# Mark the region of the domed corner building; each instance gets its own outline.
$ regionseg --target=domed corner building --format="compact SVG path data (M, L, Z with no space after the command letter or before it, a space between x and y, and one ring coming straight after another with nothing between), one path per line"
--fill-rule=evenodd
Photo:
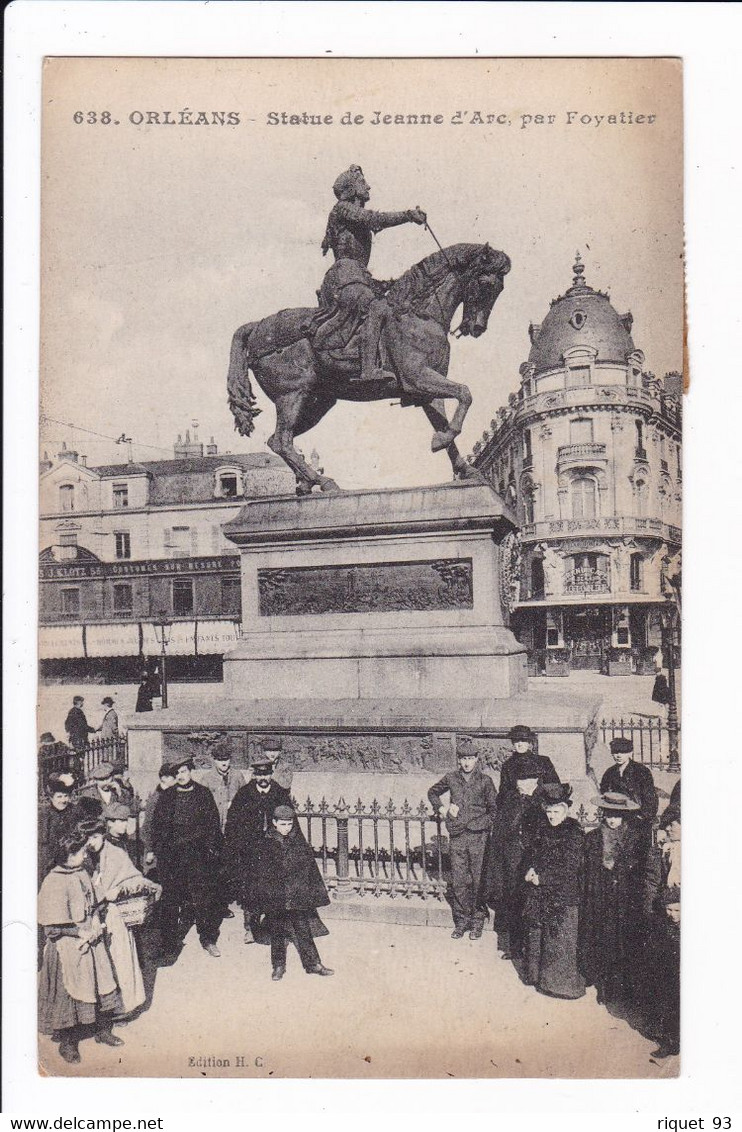
M669 372L662 381L644 369L644 354L633 344L631 313L619 314L606 294L591 288L584 279L585 268L578 254L571 288L553 301L541 325L530 325L531 351L521 368L521 388L497 414L470 459L516 512L521 534L520 583L512 589L511 627L528 649L531 675L567 676L574 669L595 670L610 675L654 672L662 661L662 609L667 607L667 582L680 572L682 467L681 430L682 374Z

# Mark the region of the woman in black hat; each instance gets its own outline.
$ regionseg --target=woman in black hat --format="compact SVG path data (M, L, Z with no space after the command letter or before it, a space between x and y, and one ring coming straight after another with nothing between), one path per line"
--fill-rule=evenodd
M584 836L578 822L568 816L572 788L567 784L544 784L540 800L544 815L533 843L524 859L524 877L526 888L524 903L524 950L520 966L522 980L547 995L569 999L581 998L585 992L584 980L578 968L578 944L579 910L582 882Z
M588 984L596 987L598 1002L614 1007L627 1008L637 995L640 960L646 936L647 918L644 909L646 851L641 827L629 819L639 811L640 804L623 793L608 792L593 801L599 808L600 826L585 836L585 879L580 931L580 966Z
M510 729L508 737L512 744L512 753L503 763L500 776L499 797L501 803L507 795L516 793L517 779L524 765L532 766L534 759L538 765L538 776L541 783L559 783L560 779L552 762L548 757L536 754L537 735L528 727L523 725L517 725Z

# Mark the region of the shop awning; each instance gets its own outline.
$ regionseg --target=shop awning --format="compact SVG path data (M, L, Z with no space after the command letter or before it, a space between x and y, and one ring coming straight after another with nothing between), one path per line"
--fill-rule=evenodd
M172 623L166 630L167 643L166 650L168 655L191 655L220 654L234 647L239 639L239 625L233 621L185 621ZM143 633L143 650L146 656L160 653L160 630L155 628L151 623L144 623L142 627Z
M40 626L39 631L39 658L43 660L60 659L83 657L85 654L83 644L82 626L78 624L73 625L53 626Z
M85 634L87 653L88 657L104 657L137 656L139 652L139 626L137 622L132 624L119 624L87 625Z

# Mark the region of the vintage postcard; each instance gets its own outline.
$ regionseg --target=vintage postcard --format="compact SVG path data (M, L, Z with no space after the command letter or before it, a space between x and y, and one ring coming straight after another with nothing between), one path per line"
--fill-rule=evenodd
M667 1078L680 1072L680 719L684 341L682 62L675 58L344 59L48 57L43 75L38 737L38 1015L40 1072L46 1076L242 1078Z

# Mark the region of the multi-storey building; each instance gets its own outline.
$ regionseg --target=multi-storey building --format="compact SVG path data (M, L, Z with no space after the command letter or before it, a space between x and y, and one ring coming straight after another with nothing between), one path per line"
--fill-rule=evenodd
M564 675L571 669L594 669L611 674L653 671L662 639L660 612L664 603L663 578L677 573L681 539L681 374L668 372L662 381L646 370L644 354L633 345L631 313L618 315L607 295L587 285L579 255L570 289L552 302L543 322L529 327L531 346L528 360L520 367L521 383L474 448L472 461L516 510L521 530L520 591L512 612L512 628L529 649L531 672Z
M102 675L118 679L133 677L160 650L154 625L163 616L170 621L168 651L171 675L201 678L219 675L223 653L238 639L241 616L239 555L222 533L223 524L235 517L248 499L294 491L294 479L283 461L269 453L220 455L213 441L205 447L187 432L185 442L179 436L173 459L88 467L85 458L64 446L55 461L44 457L40 485L40 653L43 675Z

